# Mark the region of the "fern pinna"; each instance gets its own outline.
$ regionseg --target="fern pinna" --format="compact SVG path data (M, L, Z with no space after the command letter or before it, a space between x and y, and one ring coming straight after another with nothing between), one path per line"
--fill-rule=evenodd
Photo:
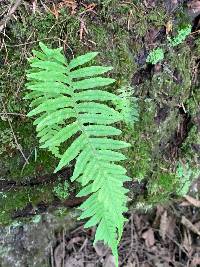
M28 79L27 88L33 90L25 96L33 101L31 103L32 111L28 112L28 116L39 116L33 123L36 125L37 135L40 139L41 148L49 149L54 155L60 158L60 162L54 172L59 171L62 167L67 166L72 160L76 159L75 167L71 180L80 182L83 187L78 196L88 196L87 200L79 207L82 211L80 219L89 218L84 227L90 227L98 224L94 242L102 240L109 245L116 260L116 265L118 265L118 259L117 246L122 235L123 227L125 220L123 213L127 211L126 204L128 198L126 194L128 190L123 187L124 182L130 180L126 173L126 169L118 163L126 158L119 150L130 146L125 142L112 137L121 135L121 131L110 125L123 120L123 114L113 108L108 106L109 100L112 104L119 100L119 97L109 92L98 89L113 83L115 79L99 77L102 74L111 70L111 67L94 66L84 67L82 66L93 59L98 53L94 52L88 53L73 59L68 63L65 57L61 52L61 48L55 49L50 49L40 42L41 52L33 50L34 57L29 59L31 67L27 75ZM60 145L69 139L70 144L62 154L60 151Z

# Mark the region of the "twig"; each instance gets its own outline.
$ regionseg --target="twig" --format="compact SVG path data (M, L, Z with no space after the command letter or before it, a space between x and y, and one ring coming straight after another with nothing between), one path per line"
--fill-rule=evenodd
M6 25L6 24L11 18L13 14L21 3L21 0L16 0L14 4L10 9L8 12L8 13L4 19L0 22L0 32L2 32Z
M62 267L65 267L65 259L64 261L65 257L65 235L64 230L63 228L62 235L63 240L62 244L63 242L62 251L62 259L63 257L62 263Z
M8 115L21 116L26 117L26 115L25 114L17 113L13 112L15 113L10 113L0 112L0 117L2 115L6 115L4 116Z
M17 146L17 148L20 152L26 162L26 164L29 164L29 162L25 155L24 154L19 143L18 142L17 138L15 134L12 126L11 121L6 111L6 109L3 101L2 98L0 98L5 114L7 118L7 120L9 124L10 128L12 132L12 134L14 138L15 142Z
M51 266L54 267L54 260L53 251L53 247L51 245Z

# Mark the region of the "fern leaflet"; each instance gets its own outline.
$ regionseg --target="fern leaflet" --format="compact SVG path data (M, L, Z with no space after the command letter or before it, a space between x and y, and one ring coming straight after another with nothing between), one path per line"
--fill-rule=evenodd
M120 97L99 88L112 84L115 80L110 78L106 78L98 76L111 70L111 67L94 66L84 67L83 65L89 62L96 57L97 52L91 52L73 59L68 63L60 49L50 49L40 42L41 52L33 51L34 57L29 60L31 67L27 75L28 79L27 88L32 91L26 95L26 98L32 100L31 107L32 109L27 116L38 116L33 123L36 125L37 135L40 139L41 148L45 148L49 150L61 160L54 172L57 172L76 158L76 162L73 175L70 180L80 182L83 188L77 196L89 196L85 202L79 207L83 211L79 219L88 219L84 227L88 227L98 225L96 230L95 241L102 240L109 245L116 260L116 265L118 265L118 256L117 247L122 234L123 226L126 220L122 213L127 212L126 203L128 199L126 195L128 190L123 187L124 182L130 180L126 173L126 169L120 165L120 161L124 160L125 156L118 150L129 147L128 143L118 140L114 137L120 135L121 131L113 126L114 123L124 120L124 114L107 105L110 100L112 103L119 102ZM60 151L60 146L68 140L70 144L62 154Z

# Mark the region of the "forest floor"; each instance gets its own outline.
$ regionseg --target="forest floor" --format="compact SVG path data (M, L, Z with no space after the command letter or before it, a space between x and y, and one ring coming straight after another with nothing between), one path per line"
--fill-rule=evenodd
M111 252L100 243L93 247L94 229L86 230L78 223L68 227L59 227L52 236L52 240L44 240L48 251L45 263L37 263L37 255L34 259L35 263L31 263L32 249L37 247L40 257L44 248L40 248L40 244L34 245L34 234L24 243L27 223L31 220L40 224L39 229L47 229L45 220L40 220L45 213L52 213L66 209L68 214L70 209L76 207L84 200L75 198L79 187L68 180L73 166L56 174L52 174L57 163L51 154L39 148L32 120L26 117L29 107L29 102L23 99L27 90L25 86L28 65L27 58L31 56L33 48L37 50L39 41L54 47L62 46L66 57L70 58L88 51L99 51L98 63L113 66L112 77L117 79L115 90L125 85L131 88L133 96L137 99L139 108L139 119L132 129L124 128L124 139L129 140L132 146L128 153L129 160L127 164L128 173L134 180L125 185L130 189L130 210L126 215L127 221L119 248L120 266L129 267L191 267L200 266L200 205L199 198L200 134L200 104L199 81L200 43L199 35L200 27L200 1L169 0L163 1L154 0L132 1L104 0L105 1L45 0L21 0L16 1L0 0L0 226L0 267L7 267L114 267ZM190 24L193 32L178 46L172 49L168 43L168 37L175 36L180 28ZM157 64L147 64L146 59L151 50L157 47L165 48L165 59ZM62 200L54 190L66 180L69 184L68 199ZM12 233L3 231L8 224L15 228L13 238L7 239ZM23 255L24 247L31 245ZM37 226L34 233L38 234Z
M120 266L129 267L196 267L200 266L200 212L199 214L200 201L187 196L184 200L177 203L172 203L167 206L158 205L155 209L145 213L133 211L127 215L128 221L125 226L123 236L119 246ZM80 225L73 230L67 233L63 231L57 233L57 244L51 258L51 265L57 267L63 266L68 267L95 267L99 266L108 267L114 267L114 259L110 250L101 243L97 243L94 247L92 241L94 237L94 230L86 230Z

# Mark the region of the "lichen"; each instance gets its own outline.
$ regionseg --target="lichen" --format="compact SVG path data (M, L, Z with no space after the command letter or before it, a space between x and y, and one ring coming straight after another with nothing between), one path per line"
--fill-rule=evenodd
M64 183L60 183L60 182L54 186L53 191L53 192L55 195L56 196L60 199L62 200L66 199L69 195L69 185L67 181L62 182Z

